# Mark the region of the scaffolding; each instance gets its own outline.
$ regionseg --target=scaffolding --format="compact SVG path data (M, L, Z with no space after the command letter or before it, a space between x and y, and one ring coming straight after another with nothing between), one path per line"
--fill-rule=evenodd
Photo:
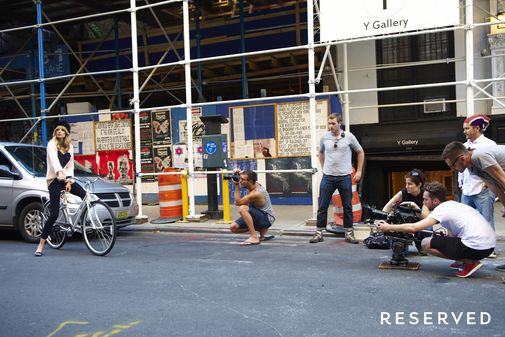
M33 29L37 30L39 78L30 80L1 81L0 86L9 89L16 86L40 85L40 112L31 117L25 112L26 117L1 119L0 122L29 121L33 123L30 129L21 140L25 140L39 122L42 128L42 144L47 144L47 120L63 117L59 115L48 116L47 112L54 108L56 103L75 79L85 76L91 79L112 105L113 95L108 95L94 77L104 75L115 75L117 80L123 74L132 74L132 98L129 103L129 108L116 110L112 113L124 112L133 114L135 146L135 161L136 199L142 201L142 177L149 174L141 172L140 141L140 112L159 109L178 108L186 108L186 118L189 122L192 117L192 108L213 105L261 101L266 98L247 98L247 90L243 88L243 98L233 100L202 102L202 97L200 65L206 62L234 59L241 59L244 66L247 57L303 50L307 52L308 66L308 92L294 95L270 96L269 100L292 98L299 98L309 101L310 127L311 135L310 148L312 169L306 170L293 170L293 172L317 172L316 105L317 96L337 95L343 104L343 118L346 130L350 130L350 111L373 107L404 106L426 104L426 102L413 102L397 104L351 106L349 99L350 94L450 86L464 86L466 93L464 100L453 100L449 102L466 102L467 115L474 115L474 101L479 100L492 100L505 108L502 97L496 97L487 90L492 83L505 80L505 73L497 77L474 79L474 55L473 30L478 27L485 27L505 22L497 19L492 22L473 23L474 4L472 0L462 0L460 6L464 7L464 23L451 27L436 28L381 36L373 36L326 42L316 42L314 38L316 30L315 25L319 16L319 5L317 0L307 0L307 44L289 47L247 52L242 48L241 52L210 57L199 57L191 60L190 51L191 44L190 31L190 0L168 0L137 7L136 0L131 0L128 8L44 23L43 18L50 20L44 14L41 0L35 1L37 13L37 23L32 25L0 30L0 34ZM349 89L349 73L360 69L348 69L348 45L359 42L456 30L463 30L465 35L465 58L445 60L445 62L466 62L466 79L460 81L376 88ZM117 26L102 37L95 50L83 62L67 43L69 50L80 63L77 72L68 75L46 77L44 71L44 27L51 27L64 40L56 27L60 23L77 22L130 13L132 67L128 68L87 72L86 65L93 57L103 41L114 31L117 37ZM171 62L163 62L163 55L155 65L139 66L137 33L137 13L148 9L156 19L156 14L153 8L176 3L181 3L183 20L182 28L184 56L177 55L179 61ZM184 79L185 101L175 105L157 106L142 106L140 94L156 70L168 67L184 67ZM193 162L193 138L191 132L187 132L188 164L189 216L195 216L195 188L194 184L195 168ZM48 107L46 103L47 95L45 90L46 83L59 80L68 80L67 84ZM326 92L316 92L316 85L322 80L323 70L328 62L330 66L330 76L337 90ZM343 55L341 74L334 63L330 48L342 45ZM317 210L317 176L312 174L312 217L315 218ZM316 49L324 53L322 64L316 75L315 59ZM197 64L200 70L197 83L191 76L191 64ZM242 66L242 86L247 86L246 68ZM139 72L149 74L143 84L139 82ZM376 70L387 67L397 67L402 65L395 64L391 65L369 67ZM193 102L192 88L198 92L198 102ZM167 33L163 32L173 50L177 51ZM243 0L240 0L240 11L243 16ZM20 105L15 95L10 91L12 98ZM198 172L198 174L210 174L215 172ZM138 203L142 215L142 202ZM480 93L486 97L476 98ZM100 114L112 112L97 112L92 114ZM90 115L86 113L72 116ZM281 172L272 170L263 172Z

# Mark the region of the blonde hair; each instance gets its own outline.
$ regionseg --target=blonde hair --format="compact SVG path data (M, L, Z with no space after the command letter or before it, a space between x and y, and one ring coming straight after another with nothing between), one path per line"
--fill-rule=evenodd
M57 149L64 153L68 152L69 150L71 141L67 130L64 128L63 128L65 131L65 137L62 139L61 140L56 137L56 132L58 128L58 127L54 129L53 134L53 140L57 147Z

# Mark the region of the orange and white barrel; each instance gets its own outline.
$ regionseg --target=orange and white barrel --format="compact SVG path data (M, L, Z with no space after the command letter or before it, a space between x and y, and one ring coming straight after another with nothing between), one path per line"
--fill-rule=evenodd
M163 223L174 222L183 218L182 194L181 175L159 175L158 178L159 196L160 218L151 222L154 223ZM164 169L163 172L172 172L177 171L176 169Z
M332 196L332 200L334 215L334 219L333 221L335 225L343 226L344 212L342 201L341 197L337 189ZM362 215L362 208L358 192L357 191L357 187L353 178L352 193L352 203L353 219L353 223L357 223L357 222L361 221ZM354 178L354 168L352 176Z

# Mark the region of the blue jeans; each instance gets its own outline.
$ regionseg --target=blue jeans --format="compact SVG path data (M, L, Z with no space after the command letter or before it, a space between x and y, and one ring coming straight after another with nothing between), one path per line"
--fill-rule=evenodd
M462 194L461 201L462 203L470 206L475 209L489 222L493 229L495 229L494 218L494 195L488 188L484 188L479 194L469 196Z
M332 176L323 174L323 177L320 184L318 204L317 221L317 230L325 229L327 225L327 216L328 208L331 202L333 193L338 189L342 202L344 214L344 228L352 228L353 222L352 197L352 180L351 175L341 176Z

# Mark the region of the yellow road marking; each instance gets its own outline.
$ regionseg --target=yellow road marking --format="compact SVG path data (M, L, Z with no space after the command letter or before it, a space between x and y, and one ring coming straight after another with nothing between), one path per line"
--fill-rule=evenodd
M141 323L141 321L135 321L130 323L124 324L118 324L114 325L110 331L104 330L98 331L91 334L87 333L80 333L74 337L85 337L89 336L94 337L109 337L120 333L124 330L131 328ZM54 331L50 333L47 337L53 337L67 325L88 325L90 322L78 321L65 321L58 326Z
M127 329L132 327L141 323L141 321L136 321L129 324L121 325L118 324L113 326L115 327L113 328L126 329Z
M66 321L62 323L53 331L46 337L51 337L53 336L65 326L68 325L85 325L89 324L88 322L76 321Z

